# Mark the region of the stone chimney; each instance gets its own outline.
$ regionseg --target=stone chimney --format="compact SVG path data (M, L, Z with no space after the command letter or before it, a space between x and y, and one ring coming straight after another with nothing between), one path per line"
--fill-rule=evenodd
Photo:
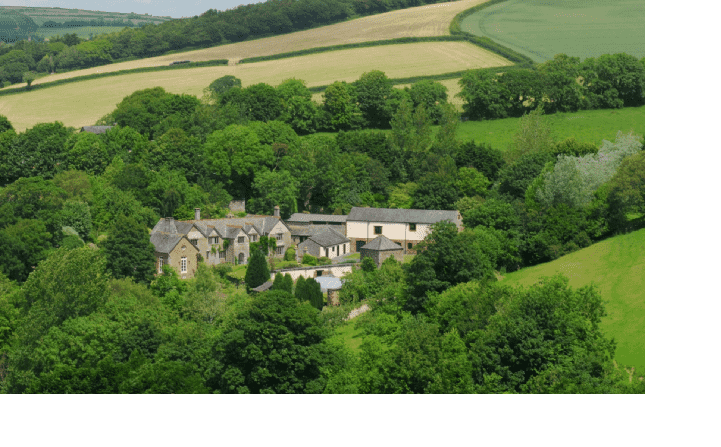
M280 208L277 204L274 208L274 217L280 218Z
M229 204L229 208L231 212L235 212L239 211L241 212L245 212L245 199L241 199L237 200L232 200Z
M200 220L200 215L201 209L199 208L195 208L195 220Z

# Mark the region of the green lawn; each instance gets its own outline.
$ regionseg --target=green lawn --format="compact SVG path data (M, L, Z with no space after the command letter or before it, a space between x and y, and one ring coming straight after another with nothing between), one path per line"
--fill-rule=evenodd
M602 321L601 325L608 335L615 338L617 342L616 360L624 364L636 367L638 373L644 376L645 364L645 228L631 233L614 237L558 259L554 261L507 274L502 283L527 286L534 284L541 276L549 276L560 272L569 278L570 285L575 288L592 283L596 284L604 300L608 314Z
M343 343L355 353L360 353L360 346L362 342L362 332L360 329L356 329L355 320L354 319L337 328L332 338L342 341Z

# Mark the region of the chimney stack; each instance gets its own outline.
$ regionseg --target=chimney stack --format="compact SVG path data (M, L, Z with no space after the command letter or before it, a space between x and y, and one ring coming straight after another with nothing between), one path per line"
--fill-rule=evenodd
M274 217L280 218L280 208L277 204L274 208Z
M195 220L200 220L200 213L201 209L199 208L195 208Z

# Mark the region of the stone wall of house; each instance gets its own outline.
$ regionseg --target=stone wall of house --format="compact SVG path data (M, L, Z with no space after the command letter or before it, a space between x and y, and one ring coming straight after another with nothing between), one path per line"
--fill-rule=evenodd
M320 245L310 239L308 239L298 245L298 249L296 252L296 258L300 263L304 254L308 254L316 257L320 257L321 255L320 253L321 249Z
M198 252L192 244L186 239L182 239L176 246L167 256L165 263L169 265L175 269L181 279L188 279L194 277L197 270L197 254ZM183 256L186 258L186 270L184 273L181 268Z

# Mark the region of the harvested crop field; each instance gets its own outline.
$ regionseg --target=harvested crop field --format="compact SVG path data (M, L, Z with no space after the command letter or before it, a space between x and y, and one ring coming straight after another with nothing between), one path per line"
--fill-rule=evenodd
M350 49L243 65L208 67L123 75L77 82L0 98L0 114L5 115L17 130L22 130L41 122L60 121L67 125L76 127L92 124L109 112L126 96L137 90L160 86L173 93L184 93L200 96L203 89L216 79L225 75L233 75L241 79L244 86L264 82L274 86L291 77L307 81L308 86L328 85L336 81L354 82L365 72L377 69L385 72L389 78L431 75L477 68L511 65L509 61L495 54L465 42L426 42L419 43Z
M423 6L389 12L313 29L277 36L198 50L124 62L48 76L37 80L36 83L68 78L96 73L104 73L143 67L166 66L174 61L189 60L193 62L220 59L229 59L232 65L243 58L272 55L313 48L407 37L420 37L449 35L450 22L456 14L488 0L464 0L460 1Z

